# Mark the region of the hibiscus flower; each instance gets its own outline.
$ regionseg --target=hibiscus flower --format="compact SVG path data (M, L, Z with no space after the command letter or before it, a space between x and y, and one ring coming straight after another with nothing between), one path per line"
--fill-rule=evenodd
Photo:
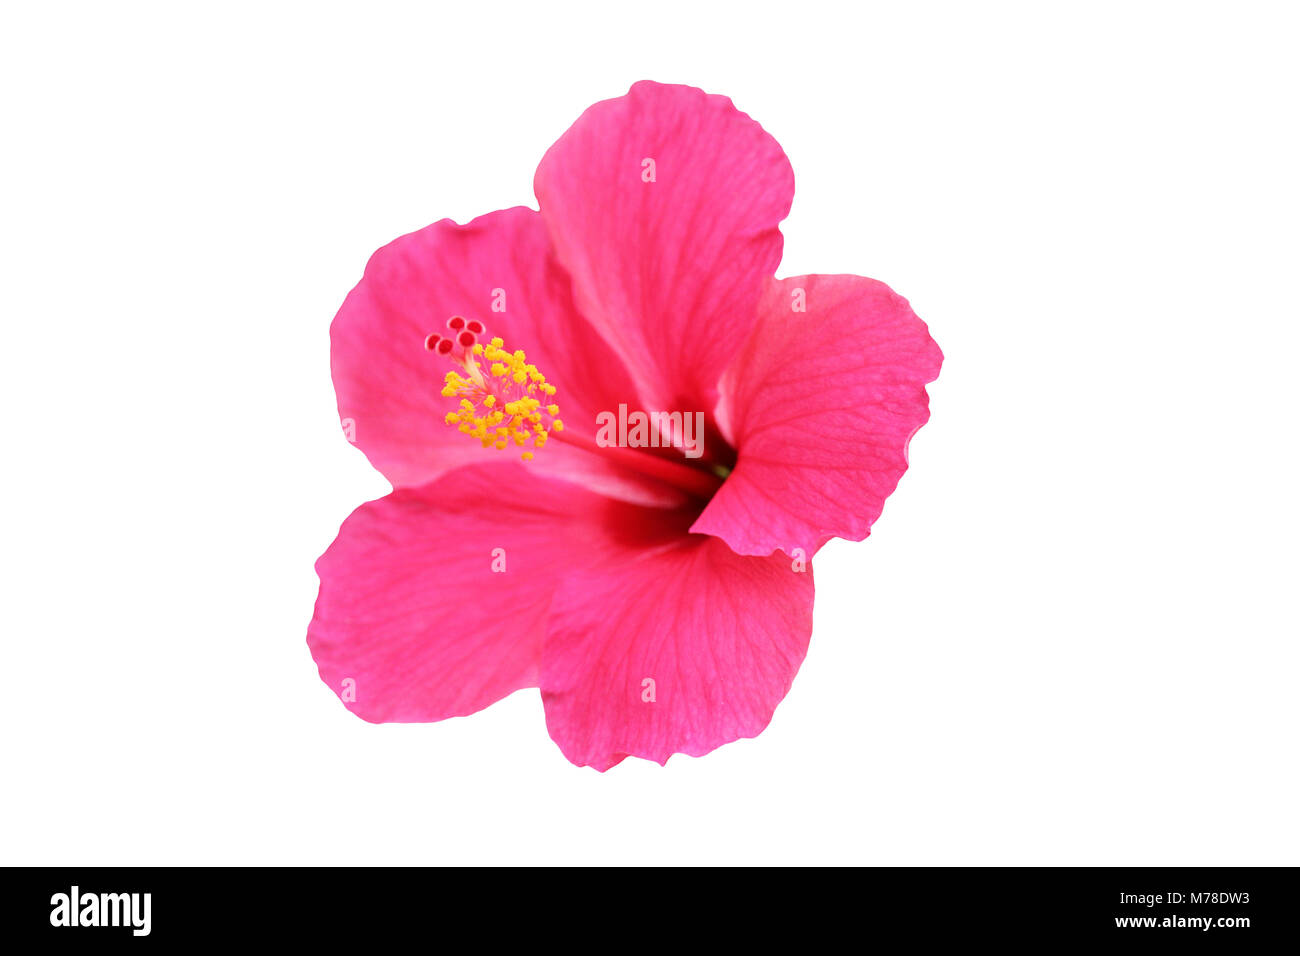
M369 721L432 721L473 713L521 688L540 688L549 732L568 760L604 771L629 755L665 762L674 752L696 756L763 730L790 687L810 640L814 591L810 558L831 537L863 540L907 466L907 442L929 416L925 384L938 376L942 354L905 300L879 281L845 274L774 278L794 188L792 168L778 143L728 99L686 87L645 83L588 109L542 158L533 181L540 211L520 207L489 213L463 226L444 219L376 251L332 324L332 369L340 413L354 442L395 487L390 495L357 508L317 564L321 587L307 639L323 680L353 713ZM662 410L679 418L652 416L648 448L642 418L617 440L599 423Z

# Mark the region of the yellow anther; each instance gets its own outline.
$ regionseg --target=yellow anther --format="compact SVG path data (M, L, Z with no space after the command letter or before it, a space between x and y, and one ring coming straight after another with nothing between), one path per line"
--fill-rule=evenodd
M507 351L501 338L495 337L485 344L477 343L450 356L458 367L446 373L441 391L444 396L459 398L458 409L446 413L443 421L480 442L482 448L507 449L511 444L539 449L545 446L551 430L563 430L557 416L560 408L554 403L545 404L536 396L552 397L557 391L535 365L528 363L524 350ZM520 453L524 462L534 458L531 450Z

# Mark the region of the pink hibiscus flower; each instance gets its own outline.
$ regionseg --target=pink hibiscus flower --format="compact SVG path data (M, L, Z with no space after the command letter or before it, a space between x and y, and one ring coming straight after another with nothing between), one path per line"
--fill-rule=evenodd
M605 770L629 755L665 762L674 752L697 756L764 730L806 656L815 590L809 559L832 536L863 540L907 466L907 442L929 416L925 384L938 375L943 356L905 300L876 280L843 274L774 278L794 188L792 168L777 142L726 98L686 87L642 82L621 97L592 105L543 156L533 183L541 212L521 207L490 213L462 226L444 219L376 251L332 324L332 369L341 415L356 443L396 490L355 510L317 565L321 587L307 638L322 678L352 712L369 721L433 721L474 712L521 688L540 687L549 732L569 761Z

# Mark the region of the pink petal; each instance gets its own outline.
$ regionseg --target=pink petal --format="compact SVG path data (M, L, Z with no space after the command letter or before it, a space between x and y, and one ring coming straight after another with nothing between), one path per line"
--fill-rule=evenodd
M575 485L541 478L516 462L466 467L426 486L402 488L360 507L345 521L335 542L316 564L322 584L307 639L323 680L353 712L369 721L430 721L472 713L522 687L536 686L544 625L552 594L562 573L602 557L610 547L603 523L622 527L621 513L633 506L621 505ZM505 572L492 570L497 556L505 558Z
M722 404L739 454L736 468L690 530L719 536L740 554L761 555L801 548L810 556L831 537L864 539L907 467L908 440L929 417L926 383L938 377L943 355L905 300L882 283L862 277L810 275L771 282L760 308L760 324L724 380ZM801 288L807 312L792 310Z
M570 295L570 280L555 263L543 222L537 212L518 207L487 214L462 227L446 219L391 242L372 255L361 280L349 295L332 324L332 367L340 415L371 462L397 487L422 484L459 465L515 455L514 451L487 450L443 421L456 402L439 394L450 363L424 349L429 332L448 333L444 323L454 314L483 321L488 337L500 335L510 350L522 349L559 391L555 399L568 428L593 430L596 411L615 407L634 390L629 375L597 332L577 314ZM587 452L553 442L532 464L536 470L587 482L607 492L645 501L673 500L660 487L629 479ZM504 290L504 312L491 311L497 289Z
M542 659L541 685L549 732L570 761L604 771L629 755L665 762L674 752L698 756L736 739L756 736L767 726L778 703L783 699L807 650L812 625L813 587L811 569L798 573L784 556L757 558L737 555L719 540L690 535L659 548L570 575L556 595Z
M673 410L683 401L711 400L719 374L753 327L755 306L764 284L781 260L782 238L777 225L789 212L794 190L793 172L779 144L727 99L689 87L640 82L625 96L590 107L542 158L533 185L561 261L573 277L576 298L581 311L605 336L632 372L647 408ZM643 182L645 159L654 160L655 182Z

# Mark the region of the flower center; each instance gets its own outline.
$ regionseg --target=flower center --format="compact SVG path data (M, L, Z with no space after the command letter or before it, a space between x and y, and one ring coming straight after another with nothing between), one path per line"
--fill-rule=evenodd
M557 390L534 365L527 362L524 350L508 351L502 339L496 336L484 343L485 327L481 321L453 315L446 323L448 334L432 333L425 340L425 349L450 360L456 367L446 373L441 395L459 399L459 407L445 415L445 423L479 441L484 448L530 447L520 455L525 462L534 458L533 449L543 448L551 437L607 459L642 475L663 481L707 502L727 476L711 465L705 470L631 448L602 446L583 432L565 432L554 397Z
M447 397L459 397L459 409L446 413L445 422L480 442L484 448L505 449L513 442L516 447L528 445L538 449L544 447L551 433L563 431L558 406L550 401L557 390L534 365L527 363L523 350L507 351L501 338L495 336L485 344L479 341L486 331L482 322L454 315L447 322L448 335L433 333L426 338L425 348L449 359L460 368L446 372L442 394ZM527 450L520 455L524 461L533 459L533 451Z

